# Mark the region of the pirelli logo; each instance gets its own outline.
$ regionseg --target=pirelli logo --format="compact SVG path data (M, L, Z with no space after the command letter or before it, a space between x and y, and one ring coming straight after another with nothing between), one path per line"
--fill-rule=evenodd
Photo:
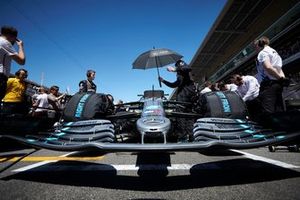
M78 104L77 105L76 111L75 113L75 117L77 118L81 117L83 111L84 105L87 99L90 95L91 94L84 94L86 95L82 96Z
M226 113L227 113L231 112L231 108L229 102L227 98L223 92L216 92L216 95L219 97L222 104L223 111Z

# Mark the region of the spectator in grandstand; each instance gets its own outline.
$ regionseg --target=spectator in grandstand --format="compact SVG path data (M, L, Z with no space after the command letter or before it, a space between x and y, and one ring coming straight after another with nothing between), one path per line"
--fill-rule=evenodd
M27 70L23 69L19 69L15 74L15 78L8 78L6 92L4 97L2 100L2 112L6 114L17 114L15 113L22 114L27 114L28 112L28 107L26 104L25 94L27 86L24 80L26 79L28 75Z
M258 52L257 61L257 67L258 75L257 77L260 84L259 100L261 101L262 111L266 114L272 113L280 111L283 111L283 104L282 95L283 87L287 85L289 81L285 78L285 74L282 70L282 59L275 49L274 49L269 46L270 42L266 36L262 36L262 37L255 41L254 43Z
M191 69L189 65L188 65L182 60L178 60L175 64L175 68L170 66L166 69L170 72L176 72L177 78L175 82L169 82L165 80L161 77L159 77L159 80L167 86L173 88L177 88L176 100L182 102L195 103L193 102L196 96L196 89L195 85L190 76ZM180 129L179 141L184 142L188 140L188 136L189 130L184 129L186 121L183 118L182 120L178 120L179 128ZM183 110L180 111L187 112L192 108L187 108Z
M255 112L256 114L258 108L260 104L258 98L257 98L259 94L259 88L260 88L259 84L257 80L254 76L247 75L245 76L240 76L239 74L235 74L230 77L231 82L235 84L237 87L236 91L241 97L245 103L249 112L251 119L253 119L256 117Z
M204 94L212 91L211 87L212 89L212 83L210 81L206 81L205 84L205 88L200 91L200 94Z
M93 81L95 78L96 72L93 70L88 70L86 74L87 78L87 80L84 80L80 81L79 86L79 92L96 92L97 87L95 83Z
M15 28L8 26L4 26L1 28L0 43L0 101L4 96L6 91L7 83L8 78L10 74L11 65L11 61L12 59L16 62L21 65L25 65L25 56L24 52L23 43L21 40L17 39L18 32ZM18 53L13 46L16 42L18 46Z

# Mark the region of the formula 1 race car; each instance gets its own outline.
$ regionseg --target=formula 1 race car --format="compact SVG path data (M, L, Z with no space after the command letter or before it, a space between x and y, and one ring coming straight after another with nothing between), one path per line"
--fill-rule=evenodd
M62 151L87 150L94 150L106 152L126 151L130 152L167 151L199 151L205 149L243 149L274 145L298 139L300 135L300 129L298 125L300 117L299 111L291 113L274 115L261 124L248 120L247 110L241 98L234 92L229 91L223 92L211 92L198 97L194 104L167 100L162 90L147 90L139 101L114 106L110 98L106 94L90 93L77 93L70 100L65 108L61 119L49 131L42 131L37 134L27 134L23 136L2 133L1 138L9 138L34 147ZM186 132L186 140L180 140L179 136Z

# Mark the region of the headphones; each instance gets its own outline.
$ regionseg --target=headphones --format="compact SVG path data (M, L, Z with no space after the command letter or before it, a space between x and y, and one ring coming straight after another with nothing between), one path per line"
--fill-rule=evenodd
M269 45L269 39L265 36L263 36L257 40L257 44L259 48L260 47L263 48L266 44Z
M258 46L260 47L264 47L265 43L261 38L257 41Z
M27 75L27 70L23 69L20 69L14 73L16 74L14 75L19 76L22 71L25 73L25 78L27 78L28 74Z

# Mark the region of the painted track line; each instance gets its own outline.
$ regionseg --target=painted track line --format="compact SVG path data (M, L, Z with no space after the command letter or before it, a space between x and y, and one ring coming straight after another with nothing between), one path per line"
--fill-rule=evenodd
M300 168L300 166L295 165L291 164L276 160L270 159L265 157L259 156L245 152L237 150L231 149L231 151L241 154L245 157L250 159L264 162L281 167L285 168L292 169Z
M23 167L13 170L11 171L14 172L23 172L34 168L39 167L43 165L49 164L50 163L54 163L58 161L59 160L51 160L49 161L44 161L40 162L30 165ZM65 154L58 157L66 157L75 153L77 152L72 152Z
M143 170L166 170L164 169L171 170L190 170L193 166L194 165L186 164L172 164L171 166L163 165L148 164L146 165L138 165L140 166L132 165L111 165L115 170L120 171L137 171L142 169Z

